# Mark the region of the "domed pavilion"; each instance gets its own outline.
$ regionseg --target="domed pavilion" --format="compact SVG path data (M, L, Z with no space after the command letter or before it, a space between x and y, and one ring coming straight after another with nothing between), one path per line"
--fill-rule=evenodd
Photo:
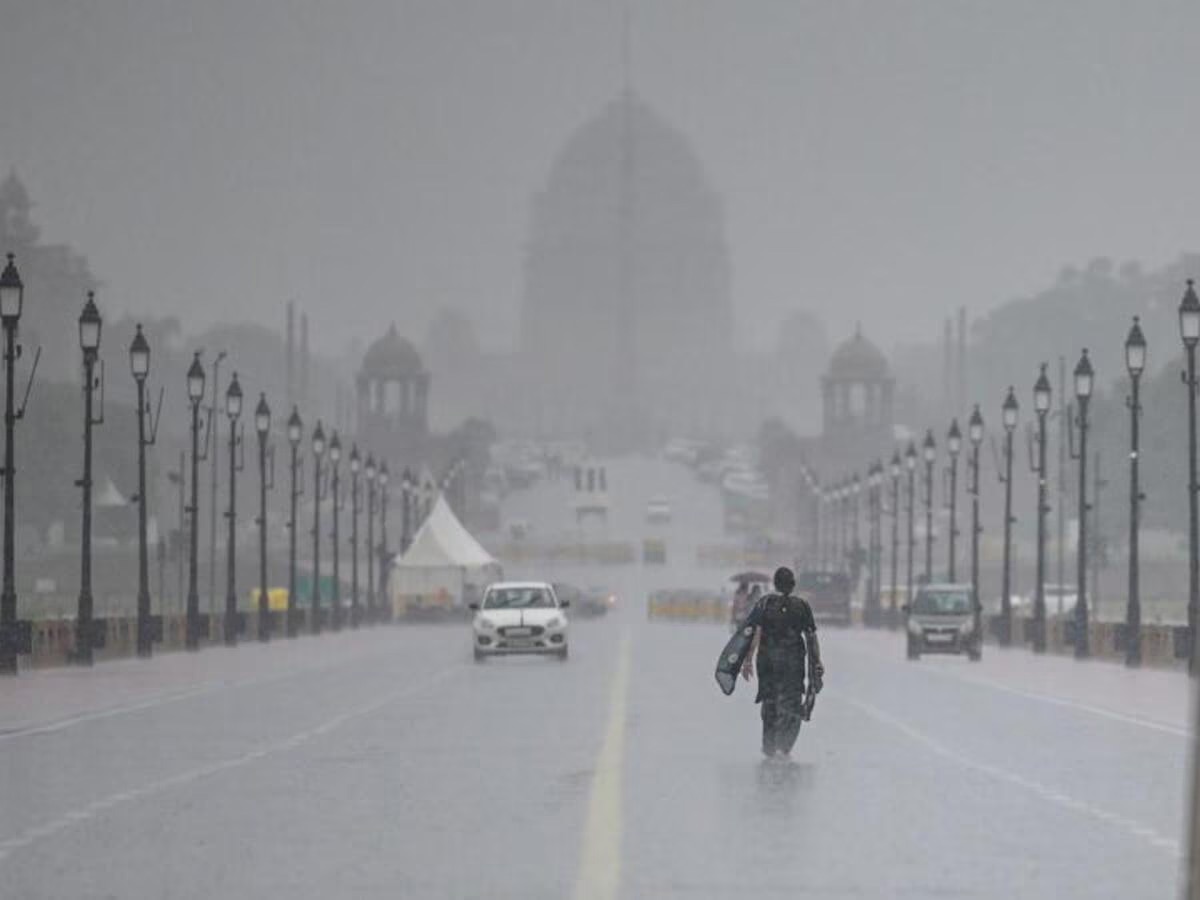
M853 336L840 344L831 355L828 370L821 382L822 388L823 423L822 450L827 459L840 461L840 468L848 468L867 458L873 458L886 450L890 452L894 431L894 381L888 361L882 352L857 328Z
M399 335L393 323L384 335L376 339L367 349L356 382L358 427L360 440L368 447L387 448L398 455L411 451L419 451L429 435L428 408L430 376L418 352L410 341Z

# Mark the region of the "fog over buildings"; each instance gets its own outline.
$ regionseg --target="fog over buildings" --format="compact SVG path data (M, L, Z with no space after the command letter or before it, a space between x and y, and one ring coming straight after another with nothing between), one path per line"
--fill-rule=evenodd
M767 350L782 321L796 310L815 312L840 339L860 320L882 343L936 337L944 313L964 303L973 314L1049 283L1063 265L1106 255L1160 266L1186 249L1179 236L1198 232L1197 176L1190 152L1200 141L1190 37L1200 25L1200 7L1185 0L1136 5L1109 0L1046 4L655 2L629 5L629 70L622 65L624 7L620 3L358 2L337 9L309 0L255 4L158 2L95 3L79 8L10 0L0 34L1 164L15 167L32 195L45 237L87 256L109 310L173 312L193 330L222 317L278 324L283 301L295 298L311 315L315 348L338 353L351 339L367 344L390 320L418 341L442 307L465 312L485 349L513 350L527 334L520 323L541 191L567 139L619 96L627 77L648 109L683 137L724 219L734 343Z

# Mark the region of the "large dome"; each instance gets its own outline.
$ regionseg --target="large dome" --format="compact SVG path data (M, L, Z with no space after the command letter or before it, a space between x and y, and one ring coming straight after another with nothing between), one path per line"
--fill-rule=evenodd
M387 333L371 343L364 356L362 372L367 377L385 380L399 380L414 379L425 373L425 368L418 352L412 343L398 334L396 327L393 323Z
M711 399L716 368L712 363L731 352L732 320L729 265L721 204L686 138L633 93L624 93L570 135L553 162L545 186L534 198L526 262L526 293L522 310L521 336L524 353L555 381L557 398L544 401L560 407L606 409L606 416L681 422ZM597 372L610 372L612 377L597 379Z
M830 359L829 374L830 379L842 381L883 381L890 378L890 367L885 356L872 342L863 336L859 328L853 336L840 344L834 351Z

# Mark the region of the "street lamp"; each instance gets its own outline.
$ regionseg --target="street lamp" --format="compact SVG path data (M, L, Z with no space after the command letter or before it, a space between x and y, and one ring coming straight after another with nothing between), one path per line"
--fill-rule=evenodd
M976 403L968 423L968 437L971 444L971 456L969 462L970 485L969 490L972 500L971 555L971 577L974 626L975 653L969 655L969 659L976 661L981 659L983 644L982 607L979 590L979 538L982 531L979 513L979 498L980 449L984 434L984 423L979 406Z
M289 559L287 621L286 629L288 637L296 637L299 629L296 589L297 515L298 500L302 493L299 474L300 460L298 455L300 442L302 438L303 424L295 404L287 423L287 435L290 448L290 466L289 515L288 529L289 533Z
M270 479L268 475L268 440L271 422L271 412L265 397L265 392L260 392L260 397L255 412L255 428L258 439L260 504L258 520L259 534L259 555L260 583L258 603L258 623L257 634L259 641L265 642L270 639L271 622L268 587L267 556L267 490L273 486L273 452Z
M190 503L188 510L190 522L189 535L189 574L186 616L185 645L188 650L198 650L200 637L198 582L198 464L207 454L207 432L211 418L206 415L205 453L203 457L200 451L200 407L203 400L205 388L205 371L200 362L200 354L197 350L187 374L187 390L192 412L191 435L191 480Z
M330 473L332 488L332 528L331 537L332 541L333 581L331 600L331 611L332 627L334 631L340 630L342 623L342 614L340 594L340 472L341 444L338 432L334 430L329 445Z
M1134 316L1132 325L1125 343L1125 360L1131 383L1131 394L1127 401L1131 419L1130 426L1131 443L1130 456L1130 493L1128 591L1126 626L1126 664L1131 667L1141 666L1141 621L1139 555L1139 525L1142 496L1140 492L1139 467L1140 378L1144 370L1146 361L1146 343L1138 317Z
M367 605L368 619L373 622L378 621L378 611L376 607L375 574L375 554L374 531L377 468L373 454L368 454L364 468L367 490Z
M891 593L889 619L889 627L893 629L897 626L898 620L897 604L898 584L899 518L900 513L899 498L899 485L902 468L901 457L898 449L895 449L890 462L891 490L891 516L892 520L891 543Z
M319 419L312 436L312 447L314 475L313 522L312 536L313 540L313 563L311 597L312 632L316 634L320 633L322 612L321 607L320 563L320 507L323 496L322 462L326 448L325 435L321 421Z
M868 468L868 506L870 519L869 528L869 547L868 556L870 589L867 596L867 608L865 612L865 624L871 627L877 627L881 616L880 601L880 581L882 546L881 537L881 486L883 478L882 465L877 461Z
M137 386L138 500L139 580L137 603L136 643L138 656L150 657L155 636L151 624L151 602L149 589L146 484L146 447L154 444L157 428L152 421L151 436L146 436L146 419L150 415L145 396L146 382L149 373L151 350L139 322L129 350L131 372Z
M384 620L391 620L393 610L388 593L388 576L390 572L390 562L388 546L387 521L389 471L387 462L383 461L379 467L378 478L380 498L380 558L378 567L379 589L382 596L379 600L380 611Z
M359 485L360 459L356 444L353 444L349 456L349 467L351 479L351 533L350 544L352 553L351 562L352 573L351 620L351 626L357 628L361 620L361 612L359 602L359 579L358 570L359 554L358 543Z
M949 523L948 546L949 550L948 563L948 580L952 583L956 581L956 539L958 534L957 527L957 478L958 458L961 448L961 434L957 419L954 417L947 435L947 450L950 457L949 474Z
M849 487L849 500L851 512L851 575L852 583L857 586L859 574L861 569L861 551L859 521L860 515L860 503L859 498L862 487L859 475L856 471L852 476Z
M911 606L913 598L914 574L915 530L915 473L918 454L914 443L910 441L906 450L904 458L904 464L907 471L907 549L906 592L905 607Z
M415 479L410 469L406 466L403 471L401 479L402 499L402 522L401 553L406 553L412 541L412 509L415 499Z
M925 545L925 566L924 577L925 583L930 583L932 579L933 516L933 475L936 456L936 445L931 429L927 429L927 433L922 446L922 453L926 468L925 475L926 538Z
M1012 634L1011 571L1012 528L1014 522L1012 508L1013 438L1018 419L1019 406L1014 389L1011 385L1002 406L1002 423L1005 434L1004 471L1000 478L1004 486L1005 497L1004 504L1002 579L1001 598L1001 624L1000 643L1005 646L1010 645Z
M1076 658L1086 658L1090 652L1088 628L1087 587L1086 583L1087 565L1087 523L1089 506L1086 493L1088 410L1094 382L1094 371L1085 347L1073 372L1075 393L1079 409L1077 420L1080 436L1078 459L1079 486L1078 495L1077 596L1074 613L1075 629L1074 651Z
M76 648L73 662L82 665L92 665L95 636L93 624L92 563L92 494L93 426L103 421L103 411L96 417L93 404L95 390L99 385L95 373L102 328L102 321L94 299L94 292L90 291L78 321L80 347L83 355L84 375L84 457L82 478L76 483L82 490L81 567L81 578L75 627Z
M1196 402L1197 385L1195 367L1196 344L1200 339L1200 300L1197 296L1193 280L1188 278L1186 290L1179 307L1180 334L1186 350L1187 366L1185 381L1188 391L1189 541L1189 584L1187 614L1188 627L1191 640L1190 671L1194 676L1200 668L1197 664L1197 617L1200 606L1200 510L1198 506L1198 492L1200 488L1197 481Z
M1039 375L1034 387L1034 405L1038 423L1036 439L1037 447L1036 464L1031 466L1037 477L1037 533L1036 572L1033 633L1033 651L1044 652L1046 647L1045 566L1045 519L1048 508L1046 502L1046 424L1051 402L1051 387L1046 373L1047 364L1042 362Z
M15 467L14 434L16 421L22 417L24 410L15 408L15 364L18 351L16 340L19 321L23 307L23 284L16 267L13 254L8 253L6 266L0 276L0 324L4 330L5 394L5 451L3 461L3 492L4 514L3 541L3 586L0 592L0 674L17 674L18 654L31 650L29 624L17 620L17 599L15 585Z
M238 632L238 616L236 586L236 489L237 473L243 467L238 458L238 449L242 444L238 423L242 408L243 395L236 371L225 394L225 411L229 421L228 453L229 467L229 505L226 515L227 521L227 570L224 627L224 642L231 646L236 644Z

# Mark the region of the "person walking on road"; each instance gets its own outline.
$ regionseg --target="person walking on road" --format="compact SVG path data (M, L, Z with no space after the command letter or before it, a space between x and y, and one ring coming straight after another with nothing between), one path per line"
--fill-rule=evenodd
M786 758L792 750L802 723L811 709L812 700L822 687L824 669L822 664L815 620L810 606L803 598L792 595L796 578L790 569L781 566L773 575L775 592L762 597L753 611L754 639L741 667L742 677L749 681L757 670L759 685L756 700L761 706L762 732L762 751L765 757Z

